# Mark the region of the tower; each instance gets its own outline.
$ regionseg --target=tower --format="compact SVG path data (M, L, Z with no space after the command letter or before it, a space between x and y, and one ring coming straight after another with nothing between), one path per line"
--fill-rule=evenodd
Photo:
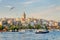
M26 19L26 15L24 11L23 17L24 15L24 19Z
M26 19L26 15L24 11L23 15L23 19Z

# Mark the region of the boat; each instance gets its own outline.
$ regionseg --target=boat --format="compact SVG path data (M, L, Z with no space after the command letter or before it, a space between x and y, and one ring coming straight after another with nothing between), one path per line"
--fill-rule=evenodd
M37 31L34 33L38 34L42 34L49 33L49 31L45 30L47 31Z

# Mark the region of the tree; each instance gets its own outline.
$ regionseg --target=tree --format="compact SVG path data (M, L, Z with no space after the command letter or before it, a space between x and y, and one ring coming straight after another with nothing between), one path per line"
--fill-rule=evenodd
M15 26L13 25L12 24L9 28L10 30L14 30Z
M19 27L17 24L14 29L14 30L17 29L18 31Z
M45 23L44 25L46 30L48 30L47 26L46 25Z
M40 29L41 27L41 26L37 24L36 26L35 24L35 29Z
M3 28L1 24L0 26L0 30L4 29Z
M29 23L28 27L29 29L33 29L33 25L32 27Z

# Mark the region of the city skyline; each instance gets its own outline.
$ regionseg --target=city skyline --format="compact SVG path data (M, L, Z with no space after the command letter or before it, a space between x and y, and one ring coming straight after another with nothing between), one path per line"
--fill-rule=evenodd
M27 17L39 18L53 20L60 21L60 0L0 0L0 18L3 17L15 17L13 18L21 17L24 12L26 13Z

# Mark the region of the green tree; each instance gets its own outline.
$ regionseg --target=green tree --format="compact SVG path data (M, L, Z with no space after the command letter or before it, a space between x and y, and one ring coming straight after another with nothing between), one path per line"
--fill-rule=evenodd
M19 27L17 24L14 29L14 30L17 29L18 31Z
M3 28L1 24L0 26L0 30L4 29Z
M28 27L29 29L33 29L33 25L32 27L29 23Z
M46 25L45 23L44 25L46 30L48 30L47 26Z
M9 28L10 30L14 30L15 26L13 25L12 24Z
M37 25L39 24L35 25L35 29L44 29L44 28L40 26L42 25Z

